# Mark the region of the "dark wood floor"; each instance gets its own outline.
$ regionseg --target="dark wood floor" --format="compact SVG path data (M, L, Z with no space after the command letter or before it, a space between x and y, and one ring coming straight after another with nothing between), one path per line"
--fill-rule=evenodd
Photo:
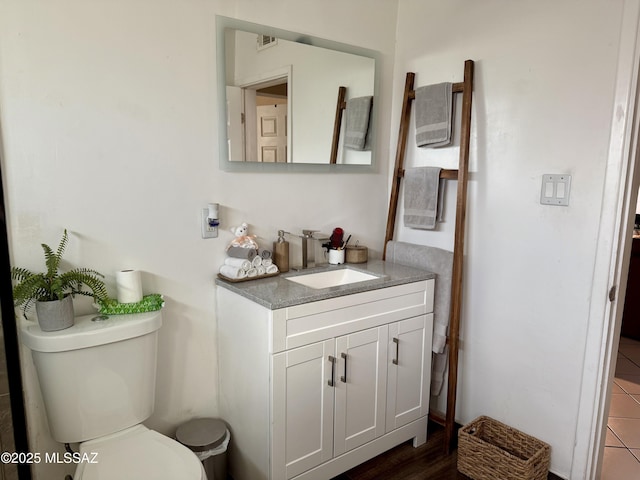
M444 430L438 425L430 424L427 443L415 449L410 441L405 443L359 466L332 480L469 480L469 477L457 472L457 454L456 450L446 457L443 453ZM562 480L557 475L549 474L548 480Z

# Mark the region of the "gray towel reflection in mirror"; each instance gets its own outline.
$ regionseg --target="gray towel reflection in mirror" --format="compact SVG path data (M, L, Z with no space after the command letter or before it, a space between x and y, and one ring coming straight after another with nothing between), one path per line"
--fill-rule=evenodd
M365 96L351 99L347 101L346 110L346 127L345 132L344 147L354 150L365 150L367 145L367 138L369 127L371 110L373 98L372 96Z

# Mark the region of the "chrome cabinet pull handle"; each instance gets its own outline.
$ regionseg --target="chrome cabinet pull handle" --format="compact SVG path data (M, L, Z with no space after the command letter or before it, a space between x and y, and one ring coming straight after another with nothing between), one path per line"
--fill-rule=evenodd
M396 357L392 361L393 364L398 365L399 359L399 339L395 337L394 336L393 341L396 345Z
M347 381L347 354L343 352L342 351L341 356L344 360L344 375L340 378L343 383L346 383Z
M329 381L328 379L328 385L332 387L335 386L335 366L336 358L330 355L328 357L329 362L331 362L331 377Z

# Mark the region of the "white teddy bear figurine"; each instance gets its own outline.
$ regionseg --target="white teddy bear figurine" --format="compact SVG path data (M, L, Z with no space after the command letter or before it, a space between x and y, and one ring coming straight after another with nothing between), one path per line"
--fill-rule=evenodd
M236 227L233 227L229 230L236 236L229 245L227 249L231 247L251 248L258 249L258 245L254 239L256 237L253 235L248 235L248 225L245 221L242 224Z
M233 227L229 230L237 237L241 237L247 235L248 231L248 224L244 221L242 224L236 227Z

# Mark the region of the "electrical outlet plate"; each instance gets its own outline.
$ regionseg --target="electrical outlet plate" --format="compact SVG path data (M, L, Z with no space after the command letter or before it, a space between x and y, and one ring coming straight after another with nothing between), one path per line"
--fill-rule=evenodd
M209 212L208 208L202 209L201 223L202 237L203 239L212 238L218 238L218 226L210 226L208 218Z
M561 174L544 174L542 177L542 183L540 203L544 205L569 206L569 199L571 183L571 175Z

